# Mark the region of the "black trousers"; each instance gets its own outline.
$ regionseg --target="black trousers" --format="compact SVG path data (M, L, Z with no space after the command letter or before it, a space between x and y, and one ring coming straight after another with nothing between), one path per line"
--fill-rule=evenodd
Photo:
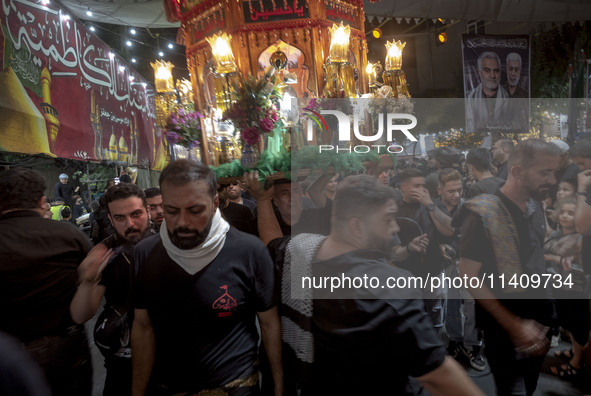
M67 329L63 335L45 336L26 343L25 348L37 362L43 370L54 395L65 396L90 396L92 391L92 368L88 342L85 330L82 325L76 325Z
M132 376L132 362L131 358L126 358L113 356L105 359L106 376L104 388L103 392L103 396L128 396L131 394Z

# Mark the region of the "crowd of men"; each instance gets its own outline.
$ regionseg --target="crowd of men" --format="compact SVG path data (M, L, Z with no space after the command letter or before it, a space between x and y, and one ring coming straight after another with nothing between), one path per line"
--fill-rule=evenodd
M464 168L439 152L431 156L436 189L427 189L428 169L412 166L378 170L372 175L321 175L304 189L296 180L281 179L262 184L256 173L245 174L243 181L219 185L211 169L186 159L173 162L160 173L159 186L143 190L131 182L109 186L100 203L112 229L93 236L94 245L72 224L47 220L46 181L33 170L17 168L0 172L0 342L7 364L0 364L0 394L90 396L92 376L88 339L83 324L98 314L91 338L104 357L106 373L103 395L327 395L389 394L482 395L458 361L480 371L490 365L498 395L533 395L543 361L560 326L571 333L573 350L565 364L553 368L559 376L584 372L589 325L589 301L585 283L591 262L591 139L572 146L532 139L515 144L510 140L498 140L491 151L480 147L467 153ZM516 287L499 287L497 279L533 279L549 273L549 266L565 277L581 267L584 274L576 292L559 304L562 288L519 283ZM437 287L341 287L304 286L304 279L336 279L424 279ZM444 287L444 279L466 277L484 281L459 287ZM557 250L547 251L548 236L568 237L575 242L554 244ZM563 183L574 185L570 202L562 200ZM546 216L553 208L557 216Z

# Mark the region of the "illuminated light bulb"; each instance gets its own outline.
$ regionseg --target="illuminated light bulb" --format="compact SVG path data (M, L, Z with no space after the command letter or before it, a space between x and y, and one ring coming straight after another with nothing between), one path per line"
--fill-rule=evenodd
M172 92L174 89L174 84L171 71L174 66L172 63L163 61L157 61L154 63L150 63L154 70L156 90L161 93L166 92Z
M387 71L392 70L401 70L402 60L402 51L407 43L403 43L399 40L400 41L392 41L390 44L389 40L386 44L387 52L386 61L385 67Z
M349 26L344 26L342 21L340 25L333 24L333 25L329 30L331 37L329 54L331 62L347 62L349 55L349 39L351 30Z
M230 73L236 71L236 67L234 58L231 47L231 36L224 33L220 35L216 34L209 38L206 38L212 49L212 53L215 67L217 73L220 74Z

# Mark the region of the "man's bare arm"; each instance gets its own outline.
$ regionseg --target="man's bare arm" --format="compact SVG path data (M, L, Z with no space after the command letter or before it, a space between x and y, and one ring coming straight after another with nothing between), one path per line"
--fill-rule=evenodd
M529 355L536 356L544 355L547 351L549 347L549 342L546 336L547 328L538 323L533 320L528 319L524 319L514 314L502 305L496 297L487 286L483 285L479 288L468 288L470 293L482 308L486 310L503 329L508 334L516 349L521 350ZM462 257L460 260L460 276L467 276L469 279L474 277L479 278L479 273L482 263ZM466 282L469 287L471 282Z
M79 279L79 285L70 305L70 310L71 316L74 322L80 324L84 323L95 315L100 305L101 300L105 292L105 287L98 284L101 278L102 272L112 256L112 250L100 242L88 253L87 257L83 260L78 269Z
M270 365L275 387L275 396L281 396L283 393L283 370L281 356L281 333L279 317L277 308L275 307L267 311L257 313L261 329L261 336Z
M425 206L435 205L434 210L429 211L429 215L438 231L445 236L453 236L455 232L454 228L452 226L452 218L443 212L432 200L427 189L423 187L412 189L411 193L411 197L412 197Z
M131 335L132 363L133 370L132 375L132 396L144 396L147 389L155 359L155 337L153 327L148 313L146 309L135 309L133 326Z
M326 206L326 195L324 190L331 177L328 174L324 173L313 182L309 186L307 190L309 196L312 201L317 208L322 208Z
M425 254L429 243L428 236L424 234L416 237L412 240L405 246L398 245L393 247L394 255L393 261L397 262L406 260L409 256L411 252Z
M274 189L272 187L265 191L258 179L258 172L244 173L244 185L247 190L257 201L257 222L259 237L266 246L271 241L278 238L282 238L283 234L273 208L272 198Z
M431 218L434 224L440 233L445 236L454 236L455 231L451 224L452 222L452 218L443 212L440 208L436 206L434 210L429 212Z
M446 357L444 363L434 370L416 379L425 387L429 393L435 396L483 396L485 395L469 378L465 373L464 369L459 366L459 364L449 357Z

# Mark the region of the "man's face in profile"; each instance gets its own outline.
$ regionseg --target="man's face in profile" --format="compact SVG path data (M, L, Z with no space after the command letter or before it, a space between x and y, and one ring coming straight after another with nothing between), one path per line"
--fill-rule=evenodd
M521 70L521 66L519 62L517 61L509 60L507 64L507 76L508 82L511 87L515 87L518 83L520 78Z
M494 59L488 58L483 58L479 72L481 79L482 84L487 90L497 91L500 81L500 66L498 62Z
M397 205L394 200L389 200L388 202L376 208L362 220L363 226L363 244L365 248L380 250L387 254L391 253L391 250L395 243L394 235L401 230L396 220Z

